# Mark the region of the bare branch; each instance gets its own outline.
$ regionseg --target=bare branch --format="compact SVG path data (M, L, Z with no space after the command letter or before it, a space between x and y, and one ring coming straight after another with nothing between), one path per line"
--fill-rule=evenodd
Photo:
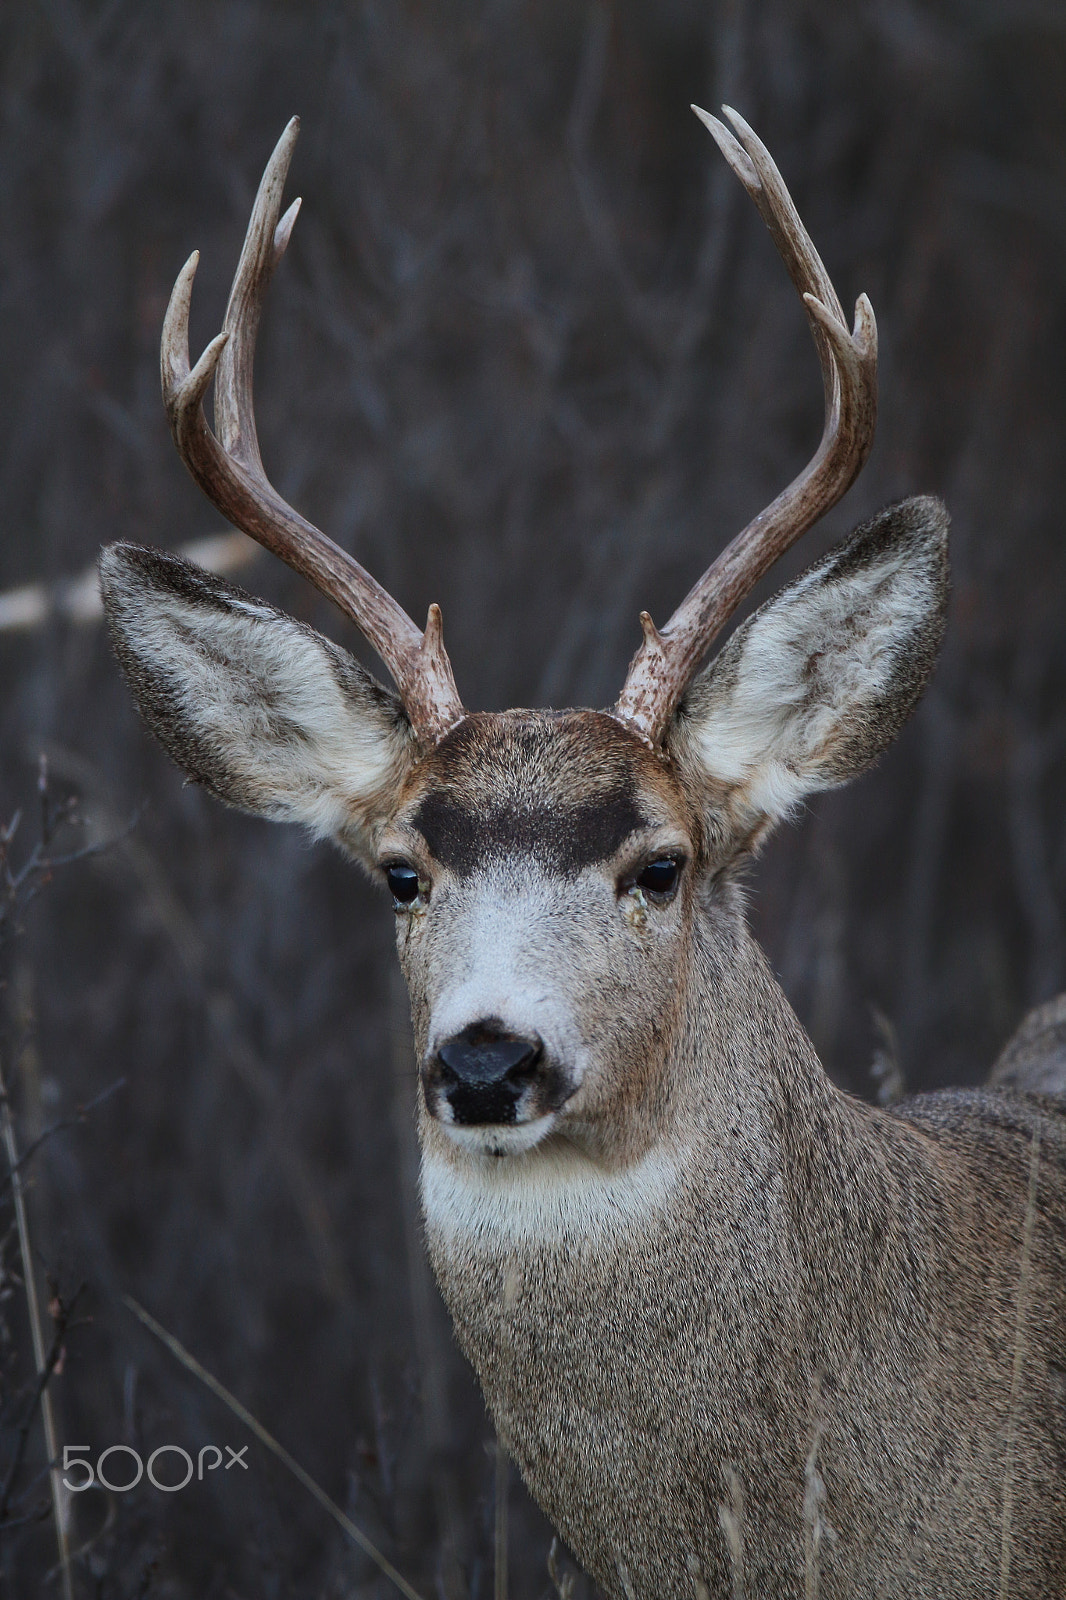
M103 607L100 595L98 569L95 563L76 576L52 584L36 583L0 593L0 633L29 631L43 626L55 616L76 626L92 626L103 620ZM205 536L179 546L178 553L210 572L225 575L247 566L259 553L260 547L239 532Z

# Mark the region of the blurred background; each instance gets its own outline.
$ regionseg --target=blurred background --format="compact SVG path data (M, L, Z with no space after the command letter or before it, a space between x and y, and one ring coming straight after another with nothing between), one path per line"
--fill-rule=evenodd
M522 1600L567 1591L567 1557L547 1571L551 1531L495 1457L492 1430L426 1271L417 1220L413 1066L386 899L337 857L287 830L231 814L183 782L142 730L77 579L115 537L170 547L223 530L174 455L158 394L159 327L174 275L194 246L202 250L192 323L198 350L217 330L259 172L290 114L304 119L289 187L305 204L261 333L256 403L264 458L281 492L368 565L416 618L438 599L461 693L471 708L610 703L637 641L642 606L662 622L712 556L810 457L822 428L819 372L802 311L756 212L687 106L735 104L770 145L847 307L866 289L877 312L882 350L879 439L864 476L771 586L894 496L939 492L953 513L953 604L942 664L920 711L881 768L774 839L750 878L752 921L835 1081L869 1098L898 1077L911 1089L979 1080L1025 1010L1066 982L1066 538L1066 13L1051 0L382 0L248 1L8 0L0 12L0 592L0 820L9 826L0 914L7 1157L21 1178L58 1442L138 1450L248 1445L248 1470L219 1471L177 1493L88 1491L70 1506L71 1592L79 1597L387 1596L398 1591L272 1456L123 1303L131 1295L240 1398L427 1599L468 1600L509 1592ZM13 1596L61 1595L12 1186L0 1161L0 1579ZM352 628L265 555L240 580L366 657ZM127 1482L133 1457L118 1454L107 1476Z

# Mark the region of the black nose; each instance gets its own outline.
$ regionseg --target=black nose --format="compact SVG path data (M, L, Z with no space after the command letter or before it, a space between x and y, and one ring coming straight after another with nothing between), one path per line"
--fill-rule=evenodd
M465 1084L478 1085L493 1084L532 1065L542 1051L541 1041L511 1034L490 1023L481 1022L472 1025L443 1043L438 1050L438 1056L455 1079Z
M515 1122L517 1104L532 1072L543 1057L542 1040L513 1034L491 1021L480 1021L444 1042L437 1051L432 1074L450 1106L455 1122L463 1124L505 1124Z

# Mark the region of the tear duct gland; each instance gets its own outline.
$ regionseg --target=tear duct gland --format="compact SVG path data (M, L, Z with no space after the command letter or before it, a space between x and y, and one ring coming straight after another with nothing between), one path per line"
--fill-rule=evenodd
M283 502L266 478L255 437L250 374L263 293L296 221L280 200L297 126L287 128L261 184L221 334L192 365L186 339L194 260L179 277L163 334L163 388L176 443L193 474L224 513L331 595L377 649L398 687L392 692L315 631L175 557L122 544L103 552L100 575L114 647L147 723L186 772L226 802L330 837L392 891L419 1055L424 1211L434 1267L501 1434L534 1494L606 1594L628 1600L757 1597L1045 1596L1066 1590L1066 1129L1066 1069L1051 1029L1030 1028L1010 1055L1009 1091L924 1096L887 1116L834 1089L746 929L735 878L761 839L808 796L862 773L892 741L929 679L942 633L947 583L945 510L929 498L889 507L768 602L697 672L718 630L773 560L846 490L871 447L877 336L864 298L850 333L832 285L768 153L735 112L732 132L700 113L762 215L802 298L822 370L826 426L810 466L722 552L661 631L644 615L643 641L613 711L467 713L456 692L435 607L423 633L366 571ZM215 431L201 408L213 382Z

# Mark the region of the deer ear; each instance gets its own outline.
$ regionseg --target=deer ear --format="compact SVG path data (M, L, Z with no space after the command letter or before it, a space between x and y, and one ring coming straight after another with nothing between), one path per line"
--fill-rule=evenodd
M145 721L180 767L223 801L256 815L303 824L316 836L333 838L369 863L375 831L394 808L403 781L416 756L415 741L398 697L377 684L352 657L313 630L173 554L117 543L101 553L100 570L103 599L114 649Z
M753 844L809 794L844 783L867 768L890 745L913 710L931 674L943 632L948 586L947 511L935 498L915 498L883 510L761 608L734 633L720 653L693 682L669 729L667 749L703 794L710 831L723 853Z

